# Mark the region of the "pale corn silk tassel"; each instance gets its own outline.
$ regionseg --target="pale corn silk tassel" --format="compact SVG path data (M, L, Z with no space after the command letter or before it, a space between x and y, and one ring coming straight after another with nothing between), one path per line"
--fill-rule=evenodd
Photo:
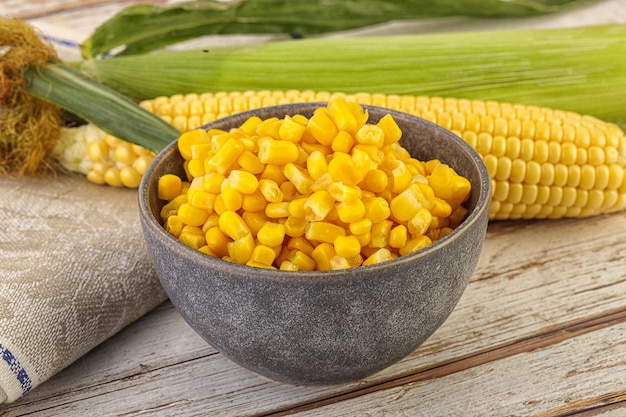
M52 169L52 153L59 139L63 121L59 107L32 96L24 91L26 85L24 74L30 68L40 68L51 62L59 60L53 47L43 42L33 28L26 23L18 20L0 19L0 174L10 176L29 176L41 174Z

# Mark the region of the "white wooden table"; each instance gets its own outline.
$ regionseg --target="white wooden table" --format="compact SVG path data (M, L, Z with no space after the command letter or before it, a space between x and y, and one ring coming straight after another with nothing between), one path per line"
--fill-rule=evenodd
M446 323L413 354L387 369L360 382L332 387L294 387L269 381L235 365L204 342L187 325L168 301L107 341L15 403L0 406L1 416L277 416L295 414L301 416L576 416L626 417L626 212L584 219L490 223L484 251L467 291ZM17 13L37 25L63 27L69 32L88 34L95 25L132 1L94 0L2 0L0 13ZM534 27L626 20L624 0L611 0L562 16L543 17L524 21L492 22L479 25L524 25ZM477 23L460 20L452 27L467 28Z

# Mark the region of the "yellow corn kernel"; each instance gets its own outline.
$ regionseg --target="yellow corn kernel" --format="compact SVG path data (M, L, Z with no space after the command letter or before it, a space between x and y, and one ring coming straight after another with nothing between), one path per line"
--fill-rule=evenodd
M283 218L287 218L289 215L289 202L283 201L284 202L268 203L265 208L265 215L270 218L276 219Z
M328 164L328 172L334 182L342 182L347 185L354 186L361 182L364 176L359 167L355 163L350 155L345 153L337 152Z
M214 171L222 174L226 173L244 150L243 145L237 139L229 138L224 144L210 159L208 159L206 164Z
M261 193L267 202L276 203L283 201L283 193L276 182L270 179L261 179L258 183L258 188Z
M346 131L350 133L355 133L359 127L359 123L352 110L346 102L344 98L339 96L333 96L327 105L328 113L338 130L342 131Z
M310 256L311 256L315 248L309 241L302 237L294 237L289 239L287 246L288 249L295 249L300 250Z
M268 265L262 262L257 262L251 259L247 262L246 263L247 266L259 268L272 269L277 269L276 267L272 265Z
M186 160L192 159L192 151L191 149L192 145L203 143L210 143L210 139L206 131L202 129L197 129L182 133L180 136L179 135L177 146L180 153L182 157Z
M380 193L384 191L388 186L389 179L387 175L383 170L379 169L373 169L368 171L365 178L365 188L369 191L376 193Z
M204 175L202 179L202 190L209 193L218 195L221 191L221 185L225 179L225 175L215 172L211 172Z
M352 267L352 265L350 261L345 257L337 255L334 255L329 261L330 268L331 270L335 270L348 269Z
M296 198L290 201L289 202L288 207L289 215L298 218L304 219L306 215L306 211L305 206L308 197L299 197L301 198Z
M293 118L287 115L284 118L278 130L278 137L282 140L293 142L299 142L303 135L306 129L305 125L297 121L297 118Z
M243 200L243 194L232 186L230 181L228 179L223 182L221 188L221 195L222 203L225 209L231 211L237 211L242 208Z
M254 239L251 234L249 234L241 238L227 243L228 257L234 262L241 264L245 264L251 259L255 246Z
M294 184L289 181L284 181L279 187L281 192L282 192L284 202L285 201L290 201L294 199L295 197L299 195L299 193L297 189Z
M354 144L355 144L355 140L353 136L349 133L345 131L339 131L330 144L332 151L337 152L350 153Z
M201 143L191 144L190 147L191 152L191 156L190 160L196 159L201 160L205 159L213 155L213 147L210 141L206 143Z
M297 217L290 214L284 222L285 230L285 234L291 237L298 237L304 235L306 226L309 222L303 218Z
M267 201L261 192L257 188L253 193L247 194L242 194L242 203L241 208L246 212L263 212L267 204Z
M192 232L181 231L177 239L182 243L196 250L205 245L206 243L203 235Z
M292 142L284 140L276 140L270 138L261 142L259 146L258 154L257 154L259 161L265 164L277 165L282 166L288 163L295 162L299 157L299 151L297 146Z
M274 247L282 244L284 240L286 231L284 224L267 221L263 225L257 232L257 240L262 244L270 247Z
M396 142L384 146L389 150L390 156L394 158L402 161L406 163L417 164L421 165L421 162L416 159L412 158L410 152L400 144Z
M356 132L355 137L356 141L361 144L372 145L379 147L383 147L385 139L384 132L382 128L376 125L369 124L365 124Z
M370 232L372 227L372 222L370 218L365 218L360 220L353 222L349 224L349 230L351 234L356 235L363 235Z
M327 189L329 193L330 193L334 200L341 202L346 202L361 199L362 195L361 189L357 186L350 186L345 184L341 182L333 182L328 185Z
M254 153L248 150L243 150L236 161L242 169L252 174L260 174L264 171L265 166Z
M203 233L207 233L206 232L209 228L219 226L219 216L217 213L213 212L207 218L207 219L202 226L202 229Z
M346 100L346 104L353 115L356 121L357 125L357 130L367 122L369 116L367 111L358 103L352 100Z
M316 246L315 247L310 256L315 261L317 270L332 270L331 266L330 261L336 254L334 247L331 243L325 243L321 243Z
M357 222L363 218L366 213L366 209L365 205L362 200L358 199L346 201L338 202L335 206L336 210L339 218L342 222L350 224Z
M384 156L377 155L378 148L370 145L356 144L351 151L351 157L353 162L360 171L363 178L367 175L367 173L378 168L379 163L383 161Z
M104 182L108 185L114 187L122 187L123 185L120 178L120 172L118 168L116 167L108 167L104 173L103 178Z
M255 175L249 172L242 170L231 170L228 176L228 184L234 189L244 194L252 194L255 190L256 192L259 182Z
M469 196L471 185L467 179L459 175L450 167L444 164L439 164L433 168L432 172L428 177L428 182L437 197L447 201L454 209L462 204Z
M182 194L177 196L162 207L160 214L161 220L164 221L169 217L176 214L179 208L182 203L186 203L188 199L186 194Z
M278 165L273 165L269 164L271 165L266 165L263 171L260 176L260 179L269 179L273 181L279 185L286 181L288 179L284 175L283 171L283 167Z
M236 211L227 210L220 214L219 221L219 227L221 231L232 239L237 240L251 234L251 230L250 229L243 219Z
M388 242L390 247L398 249L402 247L406 244L408 237L408 231L406 225L397 225L390 229Z
M281 262L279 268L280 270L293 271L297 271L299 270L297 265L294 263L288 260L285 260Z
M334 199L328 191L324 190L319 190L310 195L304 202L305 218L309 222L324 220L333 208L334 206Z
M389 204L392 216L400 222L406 222L412 218L422 206L422 205L417 196L415 187L410 187L393 198Z
M439 198L434 198L434 202L430 208L431 212L432 212L433 216L437 216L443 218L450 216L452 212L452 209L449 203L444 200Z
M181 220L186 224L194 226L201 226L206 220L209 214L206 210L195 207L187 203L182 203L179 207L177 213Z
M369 246L373 248L382 248L387 246L389 239L389 235L393 226L393 222L389 220L384 220L377 223L372 224L371 237L370 241Z
M328 164L325 156L321 151L315 150L309 154L306 163L306 168L310 176L314 180L316 180L328 171Z
M170 201L174 199L177 196L181 194L182 186L182 182L181 178L176 175L172 174L165 174L160 177L158 181L157 190L157 195L159 199Z
M213 206L215 201L216 195L202 191L197 191L193 193L188 197L188 203L194 207L202 209L208 213L211 214L213 210Z
M307 127L307 131L315 140L324 145L330 146L338 132L337 127L327 112L316 112L309 120Z
M258 125L262 122L262 119L256 116L252 116L247 119L246 120L240 127L241 130L246 134L250 136L254 135L256 133ZM248 108L244 107L240 110L243 111L248 110L246 109Z
M432 240L428 236L423 235L411 238L410 238L404 246L399 249L399 253L403 256L417 251L431 244Z
M394 161L393 166L390 177L392 179L392 183L391 190L395 193L399 193L406 189L411 182L413 175L410 171L405 163L401 161Z
M256 129L255 133L259 136L267 136L275 138L279 138L279 131L282 121L276 117L272 117L261 121L256 124Z
M285 164L283 168L283 172L285 176L296 188L301 194L309 194L310 189L314 182L313 180L305 169L293 163L290 162Z
M327 172L322 175L316 180L313 183L310 187L309 192L313 192L321 190L327 190L330 185L333 181L329 173Z
M256 236L261 227L267 222L269 221L269 218L265 215L264 211L245 211L241 216L245 223L249 228L252 234Z
M362 264L364 266L376 264L394 259L391 253L388 249L384 248L380 248L373 253L364 260Z
M333 244L337 236L346 236L346 230L340 226L333 223L320 221L321 222L316 222L310 223L306 226L305 231L305 236L309 241L324 242Z
M248 263L248 265L250 261L256 263L262 264L266 266L272 265L276 256L276 252L272 248L262 244L255 246L253 250L252 254Z
M352 235L346 236L338 236L335 240L333 244L336 254L343 257L348 258L354 257L360 254L361 249L361 245L358 238Z
M383 130L384 136L384 145L390 145L399 141L402 135L402 131L401 130L394 119L391 115L387 114L378 121L376 125Z
M369 218L373 223L378 223L388 218L391 214L391 210L388 202L384 198L380 197L371 197L367 198L363 198L366 211L365 216Z
M422 208L409 220L408 225L409 232L414 236L424 235L431 225L433 217L430 211L424 208Z
M141 181L141 176L130 164L129 166L125 166L121 168L119 173L121 182L124 187L131 188L137 188Z
M170 215L166 220L164 226L166 231L171 235L176 238L179 236L184 226L184 224L178 215Z
M314 259L302 251L296 249L296 250L289 250L288 260L298 266L298 270L309 271L315 270L316 266L316 263Z

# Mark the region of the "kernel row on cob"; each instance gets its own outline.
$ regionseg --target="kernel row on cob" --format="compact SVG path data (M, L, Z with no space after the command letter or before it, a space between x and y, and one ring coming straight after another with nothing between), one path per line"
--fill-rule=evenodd
M487 101L432 97L373 94L348 94L334 93L359 103L384 107L409 113L441 125L461 137L481 155L491 176L493 191L490 219L514 219L582 217L621 210L626 206L626 140L623 132L618 126L584 115L542 107ZM182 132L197 128L216 119L235 113L270 105L310 101L327 101L333 94L326 92L289 90L285 91L257 91L177 95L141 102L142 107L159 116ZM79 172L85 173L92 182L135 187L153 154L118 139L103 135L83 145L85 153L74 152L72 167L80 166ZM68 129L62 144L62 149L70 149L78 130ZM129 166L136 170L132 181L122 180L118 175L123 171L130 171ZM68 160L60 149L59 157L63 162Z

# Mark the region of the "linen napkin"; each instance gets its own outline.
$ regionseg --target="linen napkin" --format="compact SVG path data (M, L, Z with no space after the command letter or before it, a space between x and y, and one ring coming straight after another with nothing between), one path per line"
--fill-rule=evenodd
M137 191L94 185L81 176L59 174L40 178L0 178L0 402L12 402L42 383L99 344L164 301L166 297L154 272L142 235L137 208Z

